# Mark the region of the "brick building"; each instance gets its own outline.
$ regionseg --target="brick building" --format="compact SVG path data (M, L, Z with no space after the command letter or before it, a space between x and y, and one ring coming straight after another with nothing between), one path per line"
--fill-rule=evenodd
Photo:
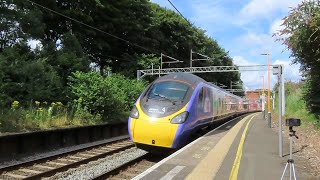
M256 91L246 91L245 98L251 102L259 102L260 98L260 91L254 90Z
M260 100L261 90L254 90L250 91L246 91L245 96L245 98L249 101L250 107L250 109L255 110L261 109L261 102Z

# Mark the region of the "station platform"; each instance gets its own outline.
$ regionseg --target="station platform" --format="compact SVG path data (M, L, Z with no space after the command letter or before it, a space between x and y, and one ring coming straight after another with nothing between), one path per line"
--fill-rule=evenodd
M280 159L278 149L278 136L274 130L268 128L266 121L262 119L262 114L258 112L228 122L189 144L153 166L133 179L159 179L163 180L174 179L195 179L199 180L214 179L222 179L261 180L280 179L289 156L289 139L284 134L283 152L285 156ZM299 163L293 155L295 162L295 167L297 179L313 179L307 173L304 165ZM287 168L287 172L284 179L289 179L289 168Z

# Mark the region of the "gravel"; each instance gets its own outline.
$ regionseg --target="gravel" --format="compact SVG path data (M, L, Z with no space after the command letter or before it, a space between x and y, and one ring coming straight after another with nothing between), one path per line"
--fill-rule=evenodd
M314 178L315 179L320 179L320 133L319 129L317 129L310 123L306 122L302 122L302 125L299 127L294 127L294 130L297 130L296 135L300 138L298 139L294 139L294 151L299 151L293 155L295 156L293 157L299 157L301 161L300 163ZM287 126L283 125L283 139L287 138L289 142L289 140L288 136L289 132ZM277 118L273 118L273 128L277 133L278 131L278 125Z
M128 149L119 153L114 154L114 155L103 158L100 159L96 161L90 162L87 164L82 165L77 168L70 169L67 171L59 173L51 177L45 179L64 179L68 180L81 179L92 179L92 178L101 174L107 171L117 168L117 167L138 157L145 155L147 152L137 148L133 147L133 148Z

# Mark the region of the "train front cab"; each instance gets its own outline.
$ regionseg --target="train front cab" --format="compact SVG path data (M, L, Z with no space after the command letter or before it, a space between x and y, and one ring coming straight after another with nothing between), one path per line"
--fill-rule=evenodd
M174 139L177 132L180 124L174 124L170 122L176 116L185 112L186 106L181 109L175 113L171 115L160 118L154 118L150 117L143 112L140 107L140 102L139 100L136 106L138 110L139 114L139 118L129 118L129 126L130 130L129 131L131 139L132 137L133 142L138 144L142 144L161 147L172 148ZM183 118L185 117L180 117Z
M192 95L193 90L192 86L181 81L169 80L171 81L163 81L157 82L139 98L135 106L137 114L133 115L129 118L129 133L132 141L138 145L171 148L177 148L179 143L180 134L183 129L184 123L187 119L189 114L186 109L191 95Z

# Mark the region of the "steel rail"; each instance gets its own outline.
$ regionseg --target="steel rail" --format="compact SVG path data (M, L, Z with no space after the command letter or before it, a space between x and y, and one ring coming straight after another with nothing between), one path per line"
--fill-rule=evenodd
M39 159L28 161L23 163L17 164L0 169L0 180L2 176L7 176L15 178L15 174L17 180L19 176L21 176L21 179L38 179L42 177L47 177L59 172L66 170L72 167L76 167L82 164L113 154L135 146L131 141L124 141L129 138L126 136L122 136L118 138L111 138L115 140L109 142L101 143L90 146L69 151ZM42 171L38 170L33 170L34 166L41 164L46 164L49 160L55 164L53 161L58 160L62 157L67 160L68 164L56 167L47 166L49 169ZM29 175L20 175L15 172L20 170L22 168L28 170L26 171L34 172ZM80 153L80 160L69 159L68 161L68 157L77 156L78 158ZM97 153L96 151L100 148L105 148L106 152ZM81 156L81 153L89 155L87 156ZM68 163L73 160L75 162ZM95 153L97 155L91 155ZM35 173L37 171L40 173ZM15 173L10 173L14 171ZM55 163L58 164L60 163Z

